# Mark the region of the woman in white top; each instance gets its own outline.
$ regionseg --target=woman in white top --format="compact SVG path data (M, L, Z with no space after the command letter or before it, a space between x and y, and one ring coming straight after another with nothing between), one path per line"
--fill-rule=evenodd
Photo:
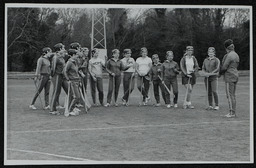
M198 71L198 64L197 60L193 54L194 51L193 46L187 46L186 48L186 52L180 62L180 67L182 71L182 83L185 87L187 89L186 91L186 95L183 106L184 109L189 108L189 109L193 109L194 107L191 103L191 95L193 87L196 82L196 79L195 72Z
M137 58L136 63L136 72L138 73L137 86L143 97L143 105L147 105L148 100L149 102L150 97L148 96L149 86L150 79L149 74L149 72L152 66L152 59L147 56L148 52L146 48L144 47L142 48L141 49L141 57ZM143 86L144 84L144 88Z

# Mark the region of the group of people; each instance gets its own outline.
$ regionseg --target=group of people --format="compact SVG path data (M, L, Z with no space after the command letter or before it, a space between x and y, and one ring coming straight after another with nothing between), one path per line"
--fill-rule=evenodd
M152 84L156 102L155 106L160 106L160 100L159 87L161 91L162 96L167 108L178 108L178 84L177 75L181 73L182 79L182 83L186 90L185 98L183 104L183 109L193 109L194 107L191 102L191 96L193 88L196 83L196 77L195 73L199 70L197 59L193 54L194 50L193 46L187 46L186 51L179 64L173 60L174 56L173 51L166 51L166 60L162 63L160 63L158 54L154 54L149 58L147 48L143 47L140 51L140 56L135 61L131 56L131 49L124 49L122 53L123 58L119 59L121 52L117 49L112 50L112 56L109 60L107 56L103 59L99 57L99 50L95 48L91 52L91 59L88 58L89 51L87 47L83 47L78 43L72 43L67 52L63 43L59 43L54 46L54 52L48 47L44 48L42 56L38 59L36 73L35 81L39 80L37 91L29 108L36 109L34 104L38 96L44 87L45 93L45 109L49 109L51 114L61 114L56 108L65 108L59 105L59 97L62 87L68 96L65 104L66 108L65 112L67 115L78 115L80 110L78 107L86 106L88 111L89 107L87 95L87 80L90 79L91 92L93 104L96 105L96 87L98 91L98 98L101 105L107 107L113 105L118 107L117 100L123 72L123 94L122 99L123 105L128 106L130 96L134 89L135 83L135 76L137 76L137 87L141 94L141 105L146 105L150 99L148 93ZM209 105L206 110L219 110L217 89L219 75L224 75L226 90L229 106L229 112L225 117L236 117L236 102L235 93L238 80L238 72L237 68L239 63L239 56L234 50L233 40L229 39L223 42L227 53L224 57L221 64L216 55L215 47L208 47L208 54L203 63L202 69L199 74L205 77L205 84L208 96L208 101ZM107 101L104 105L103 79L103 68L109 75ZM53 94L50 104L49 99L50 80L53 84ZM172 88L173 94L173 101L170 97Z

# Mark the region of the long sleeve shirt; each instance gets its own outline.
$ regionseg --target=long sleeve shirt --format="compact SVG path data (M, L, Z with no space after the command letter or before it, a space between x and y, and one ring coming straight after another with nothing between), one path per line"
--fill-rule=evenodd
M125 67L126 67L130 64L132 64L134 65L130 67L126 70L123 72L135 72L135 60L132 58L131 57L129 58L123 57L125 58L121 59L122 62Z
M189 58L189 56L186 56L182 57L182 58L180 62L180 66L182 73L183 77L184 76L188 74L191 74L187 72L187 69L186 58ZM191 57L193 61L194 66L193 64L193 71L198 71L199 66L197 60L194 56Z
M79 81L80 78L78 72L78 67L77 63L74 59L70 58L66 64L64 68L64 71L63 72L66 79L72 81Z
M50 67L50 63L49 59L43 56L42 56L38 59L37 63L36 74L37 76L43 74L45 74L50 75L51 71Z
M120 76L123 69L124 70L125 68L121 60L115 60L112 58L108 60L106 64L107 71L110 73L115 73L115 76Z
M179 67L177 63L178 62L176 62L172 60L172 61L167 60L162 64L163 68L163 76L165 79L176 78L178 73L179 73Z
M105 63L103 59L97 58L92 58L89 60L89 64L88 69L91 75L95 76L96 77L102 77L102 69L105 65Z
M238 81L238 77L239 77L237 68L239 64L239 58L238 54L234 51L231 51L227 53L224 57L222 61L221 71L224 72L224 78L225 82L236 82Z
M202 70L209 73L218 73L220 69L220 60L216 57L208 57L207 59L206 57L203 63ZM213 80L217 78L218 75L212 75L214 76L209 76L209 80Z
M65 65L65 61L64 59L60 54L56 53L53 58L52 61L52 71L51 69L52 73L52 77L53 76L56 74L62 74L63 72L64 67Z
M159 80L159 76L158 78L159 75L162 79L163 69L163 67L161 63L160 62L156 64L153 64L151 70L150 71L150 75L152 80Z

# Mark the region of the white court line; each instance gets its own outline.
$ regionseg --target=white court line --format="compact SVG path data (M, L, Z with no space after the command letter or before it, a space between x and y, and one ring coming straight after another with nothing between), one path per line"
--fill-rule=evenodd
M52 132L59 132L76 131L87 131L102 130L106 130L121 129L138 128L144 128L161 127L179 126L193 125L208 124L221 124L238 123L249 122L249 120L242 120L240 121L233 121L215 122L210 122L192 123L186 123L180 124L182 123L174 124L170 124L152 125L138 125L132 126L116 127L112 127L94 128L76 129L66 129L48 130L43 130L19 131L11 131L7 133L35 133Z
M49 153L41 152L26 150L15 149L11 148L7 148L7 150L12 151L20 152L31 153L36 154L47 155L57 157L69 159L71 159L85 161L95 161L93 160L89 160L87 159L74 157L62 155L54 154Z

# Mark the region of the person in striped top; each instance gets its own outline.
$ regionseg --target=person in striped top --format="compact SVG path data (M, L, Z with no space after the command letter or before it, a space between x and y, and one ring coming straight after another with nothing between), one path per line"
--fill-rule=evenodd
M203 63L202 70L203 71L207 73L211 73L215 75L206 76L204 80L206 88L206 89L208 92L208 97L209 107L207 107L207 110L219 110L218 102L217 85L218 74L220 69L220 61L216 56L215 48L213 47L209 47L208 50L208 57L206 58L205 59ZM213 106L213 99L214 97L215 107L213 107Z

